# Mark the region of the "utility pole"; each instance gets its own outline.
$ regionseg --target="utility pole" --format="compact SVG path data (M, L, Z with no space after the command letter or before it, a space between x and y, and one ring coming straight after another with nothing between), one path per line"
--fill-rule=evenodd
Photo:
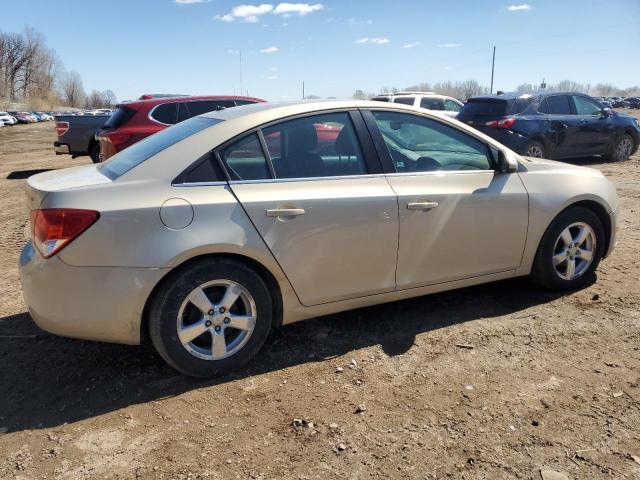
M494 93L493 92L494 74L495 58L495 54L496 48L494 45L493 49L492 66L491 73L491 77L490 94Z
M303 79L302 84L302 100L306 99L305 98L305 83Z
M243 80L242 69L242 53L243 52L239 51L239 58L240 76L240 96L242 96L242 90L243 92L242 84Z

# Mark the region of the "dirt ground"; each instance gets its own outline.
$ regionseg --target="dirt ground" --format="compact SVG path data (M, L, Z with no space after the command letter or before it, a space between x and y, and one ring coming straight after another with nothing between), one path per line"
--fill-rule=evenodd
M602 170L617 186L621 201L618 247L600 266L597 282L584 290L563 295L540 291L522 278L334 315L286 327L272 336L261 354L245 369L217 381L196 381L174 373L150 348L104 344L59 338L38 330L24 309L17 269L18 254L25 240L24 179L36 170L86 164L89 159L53 155L54 128L51 123L0 129L0 291L0 478L304 479L377 478L541 478L541 469L562 472L570 479L640 478L640 154L620 164L602 164L599 158L586 158L575 162Z

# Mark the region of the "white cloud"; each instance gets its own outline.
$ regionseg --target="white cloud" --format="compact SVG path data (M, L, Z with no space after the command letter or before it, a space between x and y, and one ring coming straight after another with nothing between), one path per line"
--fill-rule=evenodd
M438 44L437 47L440 48L453 48L460 47L463 45L460 43L447 43L443 44Z
M445 65L444 70L451 70L454 68L451 66L446 66Z
M422 43L420 42L412 42L414 43L410 43L403 45L403 48L408 49L410 49L420 45Z
M266 77L267 80L277 80L279 76L273 75L271 76Z
M369 43L376 44L385 44L389 43L389 39L382 37L375 37L371 38L367 37L365 37L355 40L355 43L360 44L365 44Z
M291 3L280 3L276 5L264 3L257 5L248 5L244 4L238 5L232 8L231 12L223 15L217 15L213 18L225 22L231 22L238 20L248 23L257 23L262 16L269 13L285 17L289 17L295 15L302 16L325 9L323 4ZM193 2L200 2L205 0L176 0L174 1Z
M238 50L232 49L228 49L227 52L230 55L237 55L241 52Z
M276 14L281 14L285 16L289 16L294 15L304 16L310 13L317 11L323 10L324 6L319 3L313 5L305 3L280 3L275 7L274 12Z
M278 51L279 50L278 47L274 46L273 46L266 48L259 51L261 53L274 53Z
M526 11L531 10L532 7L530 5L526 4L521 4L519 5L509 5L511 6L507 7L507 10L512 11Z
M268 69L270 70L268 71L274 72L278 71L278 68L276 67L272 67Z
M179 4L190 4L207 3L211 2L211 0L174 0L174 3Z

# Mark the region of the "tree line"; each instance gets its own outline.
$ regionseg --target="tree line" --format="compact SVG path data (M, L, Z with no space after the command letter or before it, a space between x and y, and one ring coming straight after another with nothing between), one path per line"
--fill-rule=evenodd
M34 109L51 109L59 104L75 108L112 108L118 101L111 90L98 91L94 89L89 95L85 91L80 74L73 70L67 72L54 49L48 47L43 36L33 28L27 27L22 32L16 33L0 32L0 100L9 103L23 103Z
M359 89L353 93L352 98L357 99L369 99L381 94L392 94L404 91L431 92L456 98L461 100L465 100L471 97L490 93L490 87L482 85L476 79L454 82L450 81L433 83L425 82L402 88L384 86L377 92L369 92ZM599 97L620 96L624 97L640 95L640 86L635 86L623 89L608 83L599 83L594 85L567 80L563 80L556 84L544 85L536 85L529 83L524 83L516 87L515 91L520 93L533 92L542 90L549 91L560 91L584 93Z

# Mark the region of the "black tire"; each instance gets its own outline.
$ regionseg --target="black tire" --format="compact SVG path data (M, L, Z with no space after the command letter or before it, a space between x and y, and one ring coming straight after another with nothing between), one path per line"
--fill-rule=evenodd
M576 290L584 287L592 281L595 272L604 253L605 237L605 230L598 216L591 210L581 207L570 207L559 214L550 224L542 238L535 257L531 274L532 280L539 285L550 290ZM569 226L579 222L589 225L595 234L595 247L591 264L581 275L571 280L562 278L553 264L553 258L556 253L556 244L562 232Z
M258 353L266 340L272 328L273 322L272 298L268 288L260 276L243 263L229 259L212 259L199 262L178 270L163 282L153 297L149 312L149 334L155 349L168 364L180 372L193 377L212 378L225 374L242 366ZM227 280L238 283L247 290L254 300L256 308L256 317L254 329L245 344L235 353L225 358L206 360L195 356L187 350L178 337L178 316L181 306L187 297L193 290L207 282L220 279Z
M100 157L100 148L99 144L96 144L91 147L90 153L90 157L93 163L99 163L101 162Z
M606 160L612 162L619 162L628 160L635 145L634 144L633 139L628 133L623 134L614 141L611 146L605 157ZM628 146L623 148L623 145Z
M546 150L543 144L537 141L531 140L527 145L524 151L523 155L536 158L546 158Z

